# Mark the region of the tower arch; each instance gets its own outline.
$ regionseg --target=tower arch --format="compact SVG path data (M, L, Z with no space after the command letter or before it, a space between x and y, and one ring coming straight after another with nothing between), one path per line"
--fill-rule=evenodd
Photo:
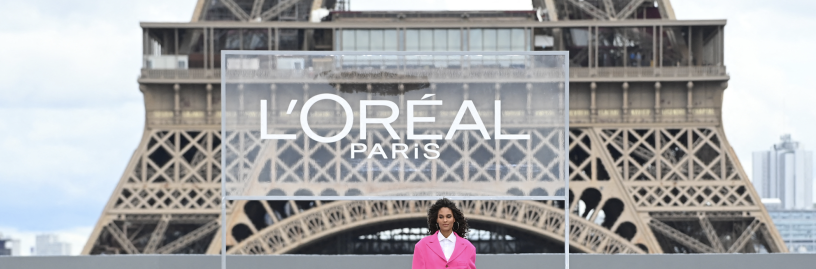
M287 254L293 250L330 236L363 226L384 222L405 221L426 218L430 201L337 201L323 204L299 213L292 217L266 227L249 237L239 242L228 233L228 241L236 241L235 245L228 250L228 254ZM564 238L564 210L544 202L530 201L455 201L468 219L504 226L523 231L563 244ZM570 247L580 252L589 253L645 253L628 240L592 222L579 218L570 218Z

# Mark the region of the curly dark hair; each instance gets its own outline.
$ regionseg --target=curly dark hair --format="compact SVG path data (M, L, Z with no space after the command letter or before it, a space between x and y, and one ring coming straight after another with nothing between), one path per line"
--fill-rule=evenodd
M457 208L455 203L446 198L443 198L438 200L429 208L428 213L428 223L429 235L433 235L435 233L439 230L437 223L438 213L440 209L445 207L450 209L452 211L456 224L454 224L454 232L462 238L466 238L469 228L467 221L460 209Z

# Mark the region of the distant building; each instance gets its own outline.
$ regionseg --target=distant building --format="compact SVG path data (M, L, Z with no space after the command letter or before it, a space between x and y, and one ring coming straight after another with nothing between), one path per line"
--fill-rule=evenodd
M769 208L769 213L782 237L789 251L793 253L816 253L816 210L784 210L774 211Z
M811 151L805 151L798 142L792 140L789 133L781 137L781 143L774 145L770 151L759 151L753 153L753 184L761 198L776 198L780 200L782 209L788 210L795 209L813 209L813 203L813 156Z
M60 242L57 235L51 234L46 234L42 235L38 235L36 238L36 255L70 255L71 251L70 244L64 242Z
M781 202L781 200L777 198L762 198L761 201L764 205L767 211L776 211L783 210Z
M753 183L789 251L795 253L816 253L816 211L812 200L813 196L812 151L807 151L797 142L792 140L790 134L781 136L781 142L777 144L769 151L753 152Z
M21 256L21 245L20 240L16 239L6 238L0 233L0 256Z

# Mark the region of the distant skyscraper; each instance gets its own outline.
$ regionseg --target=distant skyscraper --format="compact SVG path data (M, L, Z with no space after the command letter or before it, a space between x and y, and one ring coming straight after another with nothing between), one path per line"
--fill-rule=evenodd
M70 248L70 244L64 242L60 242L57 235L51 234L46 234L42 235L38 235L36 238L36 255L70 255L71 250Z
M814 206L812 201L813 173L813 159L812 152L804 150L798 142L792 140L790 134L781 136L781 143L774 145L771 151L759 151L753 153L753 183L761 198L779 198L782 209L810 209Z
M21 245L20 240L16 239L6 238L3 237L2 233L0 233L0 256L17 256L21 255Z

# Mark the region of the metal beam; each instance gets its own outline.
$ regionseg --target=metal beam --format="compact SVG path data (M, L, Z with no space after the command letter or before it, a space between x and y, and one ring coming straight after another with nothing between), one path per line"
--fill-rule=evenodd
M168 217L172 218L174 223L193 224L203 224L208 222L219 217L217 214L173 214L157 215L153 214L149 215L129 214L124 217L126 221L137 224L152 223L158 222L164 218Z
M200 227L164 246L155 251L159 254L170 254L200 239L211 232L214 231L220 227L217 218Z
M599 20L608 20L610 19L610 15L606 13L589 3L585 1L573 0L568 0L569 2L585 12Z
M638 9L637 8L646 0L632 0L625 6L614 16L615 20L622 20L628 17L634 12ZM612 13L610 14L614 14L616 13Z
M197 3L194 9L193 16L192 14L191 22L196 22L203 19L203 14L205 11L204 7L208 1L204 0L197 0Z
M676 170L678 174L683 175L688 175L687 167L683 166L676 166L678 160L670 156L668 152L661 154L661 158L662 157L670 162L674 167L670 168L673 170ZM655 152L638 146L633 148L631 153L645 159L650 160L654 157ZM616 137L612 139L615 144L619 146L621 150L626 148L622 137ZM683 148L684 151L690 152L690 150ZM656 147L655 151L660 151L660 149ZM644 145L648 141L642 141ZM662 139L663 139L663 136L658 136ZM666 141L661 140L661 143ZM643 138L644 140L647 138Z
M565 20L540 22L534 21L507 22L506 21L459 21L446 23L413 21L397 21L389 22L385 21L373 23L369 22L341 21L315 23L307 22L283 21L267 21L249 24L236 21L210 21L188 22L181 23L177 22L141 22L140 27L145 28L182 28L186 29L203 28L259 28L263 29L270 28L324 29L333 28L363 28L367 29L418 28L427 28L442 29L466 27L477 28L509 28L524 27L547 28L580 27L623 27L682 26L726 26L726 20L621 20L617 21L597 20Z
M699 253L711 253L716 252L716 250L689 236L673 228L666 224L655 219L653 219L649 222L649 226L654 230L668 237L685 246L686 246Z
M239 20L244 21L248 21L249 19L249 15L236 3L232 0L221 0L221 1L225 7L231 11Z
M650 217L666 221L692 221L699 218L698 213L692 212L686 212L683 211L679 212L654 212L650 213ZM744 212L738 211L718 211L720 212L715 211L713 212L705 212L706 217L710 220L727 221L742 220L753 219Z
M708 218L705 214L699 214L699 221L704 232L712 247L717 250L716 253L721 253L726 252L716 232Z
M658 8L661 15L661 19L666 20L676 20L676 17L670 0L657 0L658 4Z
M759 219L754 219L744 230L740 237L728 248L728 253L735 253L742 249L751 238L762 225Z
M768 226L762 224L762 228L758 231L760 231L763 237L763 239L769 248L769 252L774 253L784 252L782 251L776 243L772 236Z
M205 214L199 215L191 215L184 214L180 215L173 215L172 218L174 224L204 224L214 219L218 219L218 215L208 215L210 214L204 215Z
M170 215L165 215L158 223L156 227L152 233L148 242L143 252L144 253L155 253L156 249L163 240L164 239L164 235L168 226L170 219Z
M298 247L320 241L326 233L342 233L346 230L384 221L392 221L415 218L424 214L425 201L407 201L407 203L391 203L383 207L375 206L372 201L359 201L339 201L314 207L284 219L260 230L232 247L226 254L285 254ZM535 231L538 235L557 240L564 240L563 209L547 204L529 201L473 201L467 206L461 201L457 203L471 219L503 224L513 228ZM571 246L585 253L643 253L645 252L626 239L601 226L583 218L577 218L570 221L575 231L588 231L570 235ZM325 219L330 211L335 217L328 217L328 222L309 222L318 219ZM606 237L601 241L596 241L597 236ZM302 227L292 231L291 227ZM218 252L210 252L207 254L218 254ZM214 243L219 243L215 238Z
M605 10L607 17L613 17L613 15L617 13L614 8L614 4L612 0L603 0L603 2ZM636 0L635 0L633 1L638 1Z
M550 21L558 21L558 16L557 7L554 1L555 0L543 0L543 1L546 6L547 11L550 18Z
M281 0L274 6L261 14L261 21L267 21L277 17L284 11L290 8L299 2L301 0Z
M654 156L655 152L641 147L634 147L631 153L640 157L647 160L651 160ZM622 137L616 137L611 140L622 149L626 148L623 141ZM678 173L683 175L687 175L686 167L680 166L675 168L678 172ZM661 156L667 160L669 160L672 165L676 165L676 160L665 154L669 153L665 153ZM644 145L648 141L643 141ZM646 167L643 167L645 172ZM656 151L660 151L657 148Z
M106 227L107 229L127 254L141 254L138 250L133 244L127 237L121 229L120 230L112 220Z
M249 18L255 20L253 19L260 18L261 13L264 0L255 0L253 4Z

